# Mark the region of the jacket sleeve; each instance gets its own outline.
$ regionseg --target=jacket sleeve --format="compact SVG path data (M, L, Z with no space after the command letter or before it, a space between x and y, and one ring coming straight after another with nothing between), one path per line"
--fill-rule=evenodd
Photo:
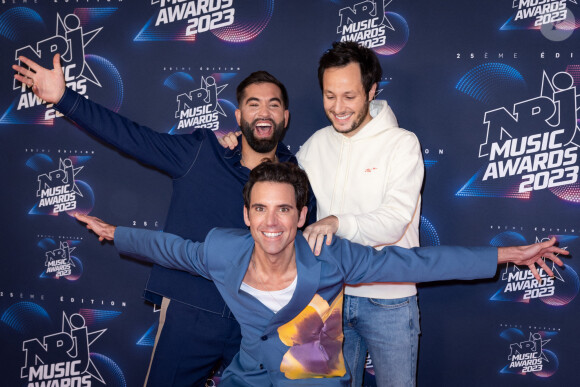
M73 122L88 132L141 162L159 169L174 178L180 177L187 172L203 144L203 137L200 133L196 136L175 136L163 133L159 133L149 128L138 124L84 97L67 87L63 96L59 102L55 104L55 108Z
M497 270L497 247L459 247L442 246L405 249L397 246L388 246L379 251L367 246L363 246L344 239L336 238L329 249L329 253L336 257L340 257L346 284L353 284L373 282L426 282L444 280L467 280L493 277Z
M173 234L156 231L123 227L117 227L114 236L114 242L117 249L120 253L142 260L155 263L168 268L185 271L195 275L200 275L211 280L207 267L205 259L204 243L187 240Z
M387 167L389 174L385 194L379 207L370 212L357 214L349 213L337 215L339 221L338 236L361 244L373 246L384 244L393 244L400 240L415 216L416 211L420 211L420 195L424 174L424 166L419 142L415 135L409 132L397 142L396 149L391 150L392 156Z

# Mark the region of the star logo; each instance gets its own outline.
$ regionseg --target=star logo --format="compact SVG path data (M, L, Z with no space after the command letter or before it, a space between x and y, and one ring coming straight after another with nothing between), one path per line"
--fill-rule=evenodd
M82 315L77 313L68 316L63 311L62 327L60 332L44 336L41 341L36 338L23 342L23 350L25 354L25 363L21 370L21 378L27 378L31 383L35 380L44 380L44 375L50 374L57 366L65 364L66 372L72 374L89 375L104 384L105 382L90 356L90 348L107 329L103 329L90 332Z
M75 266L74 262L70 259L71 253L77 248L75 247L70 248L67 242L60 242L60 248L55 250L46 252L45 255L46 257L45 266L50 267L55 265L55 260L64 260L64 264L69 265Z
M186 111L188 109L193 109L198 106L209 105L207 109L208 112L216 112L221 115L227 116L219 102L218 96L229 84L218 86L214 77L212 76L207 77L201 77L201 81L200 88L193 90L188 93L184 93L177 96L178 106L175 116L177 118L182 118L183 114L182 111Z
M71 46L75 43L78 48L81 52L75 52L70 48L65 54L61 55L61 59L66 63L72 63L76 56L82 58L81 63L82 63L77 78L83 78L92 83L100 87L101 85L94 73L88 64L84 59L85 53L85 49L103 28L101 27L88 32L84 32L80 24L80 20L77 15L73 14L66 15L63 20L58 13L57 16L56 36L62 37L70 42L69 45ZM76 38L75 41L71 41L71 35Z
M548 360L546 356L543 351L544 346L552 340L550 339L543 340L540 333L533 333L529 332L529 340L518 343L510 344L510 355L508 356L508 360L516 360L523 355L528 354L532 354L533 358L545 360Z

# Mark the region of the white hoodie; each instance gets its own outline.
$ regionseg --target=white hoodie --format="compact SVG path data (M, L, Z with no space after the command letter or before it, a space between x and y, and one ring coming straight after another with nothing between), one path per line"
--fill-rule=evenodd
M300 149L296 155L301 166L307 173L317 201L317 216L319 220L334 214L339 220L338 236L365 245L373 246L378 249L391 244L408 248L419 246L420 194L424 173L424 166L419 142L414 134L398 127L397 119L385 100L371 101L370 110L372 120L353 136L349 138L335 131L331 125L315 132ZM388 299L407 297L416 294L415 284L374 283L346 287L345 293L361 297Z

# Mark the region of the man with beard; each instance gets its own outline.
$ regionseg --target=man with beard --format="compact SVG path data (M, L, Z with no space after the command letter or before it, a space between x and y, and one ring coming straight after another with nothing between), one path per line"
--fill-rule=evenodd
M241 145L232 150L223 150L211 130L199 129L190 134L176 136L160 133L131 121L87 99L66 87L59 56L55 55L52 70L45 69L27 58L19 58L29 69L15 65L15 78L30 87L36 95L54 106L59 112L82 128L139 161L165 172L173 181L173 193L164 230L192 240L203 240L209 230L217 226L241 228L245 227L241 209L243 205L242 189L247 180L251 169L265 159L296 162L294 157L283 144L278 145L288 123L288 97L284 85L264 70L253 73L241 82L237 89L238 108L234 114L243 132ZM161 307L160 321L146 382L147 386L203 386L208 376L220 363L227 366L239 349L241 336L238 324L212 282L181 271L172 270L154 265L146 287L145 298Z
M385 100L374 100L382 74L381 64L373 51L354 42L338 42L320 58L318 73L325 111L331 125L319 130L310 137L297 153L298 162L306 171L317 199L318 221L305 229L304 234L315 253L319 255L324 236L331 243L333 234L351 241L380 249L386 245L395 245L407 248L419 246L420 194L424 172L420 145L414 134L399 127L393 112ZM352 372L352 386L361 387L367 350L372 358L377 386L414 386L415 382L419 332L419 314L415 283L373 283L345 287L344 310L344 358Z

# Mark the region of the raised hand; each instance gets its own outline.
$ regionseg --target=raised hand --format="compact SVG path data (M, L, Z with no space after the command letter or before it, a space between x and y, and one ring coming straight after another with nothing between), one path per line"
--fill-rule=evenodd
M20 61L29 67L28 69L18 65L13 65L12 68L17 72L14 76L14 78L31 88L35 95L49 103L57 103L62 97L66 87L65 80L62 68L60 64L60 55L56 53L53 59L53 69L51 70L44 68L33 61L23 56L18 57Z

